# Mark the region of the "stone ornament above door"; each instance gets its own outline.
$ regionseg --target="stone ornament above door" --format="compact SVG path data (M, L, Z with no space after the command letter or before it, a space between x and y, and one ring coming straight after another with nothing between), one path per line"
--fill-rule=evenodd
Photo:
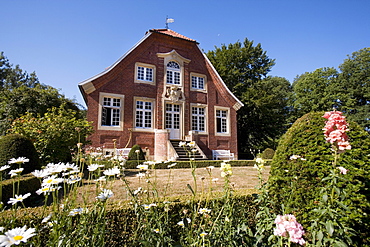
M170 100L174 103L180 101L184 101L185 99L182 89L182 88L175 85L171 85L173 86L166 86L165 98Z

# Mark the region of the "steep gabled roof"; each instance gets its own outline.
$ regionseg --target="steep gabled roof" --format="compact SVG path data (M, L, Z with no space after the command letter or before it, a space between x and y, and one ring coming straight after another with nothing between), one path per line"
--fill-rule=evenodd
M172 37L181 39L196 43L196 45L199 50L204 56L206 61L210 66L217 77L227 92L236 102L233 106L234 110L239 110L244 104L231 92L222 79L210 61L199 46L199 43L193 39L191 39L172 30L168 29L152 29L147 31L144 37L140 40L130 49L122 56L112 65L102 72L86 80L85 80L78 84L80 90L86 102L85 94L88 94L96 90L92 82L94 80L104 75L109 72L114 68L125 58L137 47L149 37L153 33L157 33L170 36Z
M147 32L147 33L150 32L155 33L159 33L167 35L173 37L183 39L188 41L195 42L198 44L198 42L196 42L196 40L189 38L174 31L169 29L152 29Z

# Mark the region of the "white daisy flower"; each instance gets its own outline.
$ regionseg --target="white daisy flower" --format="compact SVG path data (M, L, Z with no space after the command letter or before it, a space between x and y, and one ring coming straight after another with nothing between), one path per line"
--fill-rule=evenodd
M15 169L10 171L8 174L12 176L10 177L13 177L18 175L25 169L23 168L18 168L20 169Z
M23 228L18 227L8 231L3 234L5 235L0 235L0 246L5 246L7 247L13 245L13 244L18 245L22 242L25 243L26 243L28 239L35 235L35 228L29 228L28 230L26 226L21 227Z
M80 214L81 214L85 211L84 210L83 208L75 208L77 209L72 209L69 214L69 216L74 216Z
M106 177L104 176L102 176L97 179L93 181L100 182L105 182L106 181Z
M188 143L187 142L187 146L191 147L195 147L196 145L197 144L193 141L192 141Z
M23 164L27 162L30 162L28 161L30 160L25 157L18 157L17 159L13 158L7 162L9 163L7 164Z
M141 192L142 188L140 187L132 193L135 195Z
M178 222L177 225L184 227L185 226L183 220L182 220ZM190 218L186 218L187 222L187 223L191 223L191 219Z
M186 142L180 141L179 143L179 147L184 147L186 144Z
M44 169L42 170L36 170L33 172L32 173L35 177L39 178L43 178L51 175L48 169Z
M138 165L137 168L141 170L148 170L149 166L145 164L140 164L142 165Z
M264 164L265 162L266 161L261 158L256 158L256 163L260 164Z
M177 163L173 163L171 164L166 167L171 168L177 165Z
M0 166L0 171L3 171L11 167L9 165L5 165L1 167Z
M102 192L95 198L101 201L104 201L113 196L113 192L111 190L107 189L102 189Z
M90 165L89 165L87 169L91 172L92 172L98 169L99 168L101 168L105 166L103 165L96 164L92 164Z
M15 198L10 198L8 202L8 204L12 204L13 205L19 202L22 202L32 194L30 193L28 193L24 195L15 195Z
M120 174L120 169L118 167L114 167L109 169L108 169L103 172L104 175L109 176L115 176Z
M55 164L53 163L48 163L45 169L47 169L50 174L58 174L65 171L66 169L65 170L65 165L62 163Z
M52 213L51 213L41 221L43 222L41 223L46 223L47 222L51 219L52 215Z
M52 175L52 176L47 177L43 179L41 187L42 185L42 187L47 186L56 185L63 182L65 180L62 178L57 178L56 175Z
M44 194L44 195L49 193L52 192L53 192L60 189L62 187L60 186L56 187L48 186L44 186L35 192L39 195Z
M211 211L211 209L205 208L200 208L198 212L200 214L209 214Z

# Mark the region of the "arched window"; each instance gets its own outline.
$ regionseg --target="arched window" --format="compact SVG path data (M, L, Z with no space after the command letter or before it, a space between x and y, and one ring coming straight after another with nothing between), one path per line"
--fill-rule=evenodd
M169 61L171 62L167 63L167 73L166 71L167 78L166 82L167 84L171 84L180 85L180 68L179 64L173 61Z

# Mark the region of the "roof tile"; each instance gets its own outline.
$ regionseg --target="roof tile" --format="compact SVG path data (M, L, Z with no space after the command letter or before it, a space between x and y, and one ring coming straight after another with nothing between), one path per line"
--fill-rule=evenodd
M196 40L189 38L174 31L169 29L152 29L148 31L151 32L160 33L174 37L179 38L190 41L195 42L196 42Z

